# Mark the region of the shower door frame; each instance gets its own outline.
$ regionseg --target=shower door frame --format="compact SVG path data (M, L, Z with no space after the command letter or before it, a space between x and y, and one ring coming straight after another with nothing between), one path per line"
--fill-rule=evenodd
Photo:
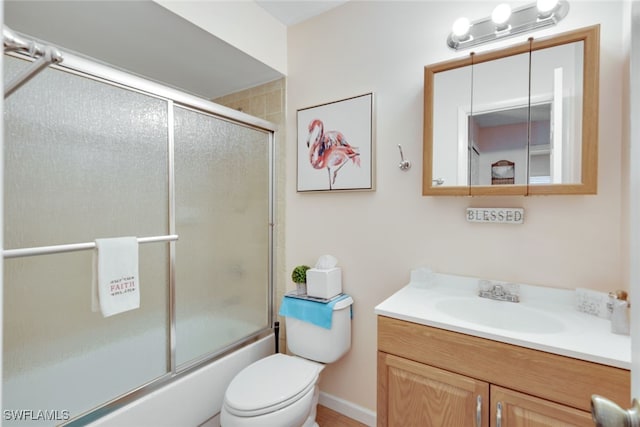
M169 274L167 346L167 372L161 376L126 393L76 416L63 425L68 426L81 426L96 420L208 364L272 333L276 319L274 309L275 260L274 241L275 209L275 170L276 148L275 133L277 126L270 122L158 83L69 52L63 51L64 62L49 67L68 73L163 100L167 103L168 202L169 236L176 235L175 200L174 135L174 107L182 107L242 126L266 132L268 136L268 270L268 299L267 306L268 326L230 345L178 366L176 364L176 306L175 283L175 240L169 241ZM32 57L19 53L12 52L4 54L29 61L33 61ZM16 250L3 250L3 259L16 256L10 254Z

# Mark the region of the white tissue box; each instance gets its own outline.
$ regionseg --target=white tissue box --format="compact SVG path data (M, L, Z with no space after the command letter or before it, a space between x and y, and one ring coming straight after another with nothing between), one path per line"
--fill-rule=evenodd
M307 295L314 297L329 299L341 293L342 293L341 272L341 267L333 267L335 268L321 270L314 268L309 269L306 273Z

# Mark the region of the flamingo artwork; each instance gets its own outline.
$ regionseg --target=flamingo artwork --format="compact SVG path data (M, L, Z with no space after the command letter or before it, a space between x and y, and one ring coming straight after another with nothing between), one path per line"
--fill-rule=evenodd
M309 149L309 158L311 165L314 169L327 169L329 181L329 189L331 190L336 180L338 173L351 159L352 163L360 167L360 154L357 147L352 147L347 141L344 135L338 131L324 131L324 124L320 119L315 119L310 122L308 129L307 146Z

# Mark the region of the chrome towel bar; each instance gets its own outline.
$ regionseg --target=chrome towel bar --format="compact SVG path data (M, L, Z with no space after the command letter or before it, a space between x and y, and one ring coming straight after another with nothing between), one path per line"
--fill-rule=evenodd
M95 242L87 242L85 243L81 243L47 246L4 250L3 255L4 259L50 254L78 251L93 249L96 247ZM158 236L138 238L138 243L147 243L166 242L177 241L179 236L177 235L165 235L163 236Z

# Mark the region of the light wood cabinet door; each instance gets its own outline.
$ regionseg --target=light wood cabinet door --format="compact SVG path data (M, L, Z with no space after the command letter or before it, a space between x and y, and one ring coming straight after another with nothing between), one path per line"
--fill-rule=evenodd
M489 387L488 383L381 352L380 360L384 365L379 367L384 378L386 390L383 400L380 404L384 405L383 411L379 411L378 426L401 427L488 427L488 409Z
M491 427L593 427L593 422L590 413L507 389L493 385L490 389L491 397ZM502 408L499 412L498 408L499 403Z

